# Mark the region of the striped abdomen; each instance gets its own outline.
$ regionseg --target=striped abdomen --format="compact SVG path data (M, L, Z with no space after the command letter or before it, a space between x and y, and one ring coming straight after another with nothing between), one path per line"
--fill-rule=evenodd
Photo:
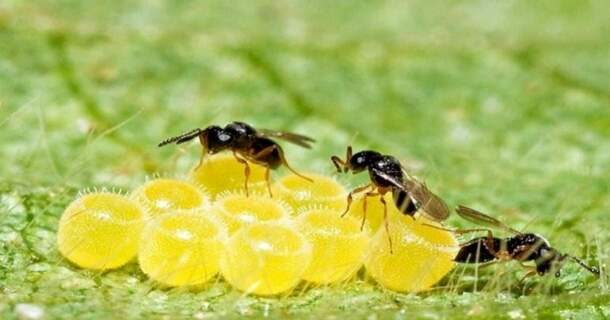
M394 188L392 194L393 192L393 197L394 203L397 209L405 215L414 216L418 209L416 205L406 192L403 190L398 188Z
M487 244L487 237L479 237L473 239L462 245L459 251L454 259L454 261L461 263L483 263L491 261L498 259L496 255L498 250L503 246L502 244L505 240L497 238L493 238L492 244L494 248L489 248Z

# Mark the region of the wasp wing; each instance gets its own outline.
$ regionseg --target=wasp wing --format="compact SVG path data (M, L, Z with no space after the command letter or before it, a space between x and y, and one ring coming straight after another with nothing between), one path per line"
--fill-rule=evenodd
M471 208L465 206L459 205L456 209L457 214L466 220L482 226L496 228L515 234L521 234L521 232L510 227L498 220L481 212Z
M372 169L375 173L391 183L396 187L408 194L411 199L423 213L433 220L438 221L446 220L449 216L449 209L443 200L435 194L433 193L422 183L413 178L409 177L403 182L377 169Z
M425 184L413 178L407 178L405 181L410 197L419 205L419 209L424 211L431 219L438 221L443 221L447 219L450 213L449 209L445 202L437 195L430 191Z
M257 135L261 137L272 138L276 138L284 140L308 149L311 148L311 143L316 141L312 138L306 136L294 133L274 130L264 129L257 129Z
M382 171L375 168L371 168L375 173L377 175L381 177L390 183L395 187L400 189L406 192L408 192L407 188L406 187L403 182L396 178Z

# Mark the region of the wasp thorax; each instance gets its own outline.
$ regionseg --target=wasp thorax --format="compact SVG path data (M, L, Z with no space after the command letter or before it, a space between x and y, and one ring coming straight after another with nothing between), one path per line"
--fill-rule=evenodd
M225 126L224 130L227 134L231 135L236 142L236 144L242 144L249 141L256 133L256 130L251 126L245 123L241 122L233 122Z

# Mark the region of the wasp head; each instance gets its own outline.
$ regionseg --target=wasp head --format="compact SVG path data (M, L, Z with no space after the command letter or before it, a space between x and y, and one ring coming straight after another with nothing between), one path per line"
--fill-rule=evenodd
M217 126L209 126L201 132L200 138L205 150L209 154L214 154L224 150L229 149L232 145L235 139L233 134L222 128Z
M544 275L550 272L555 272L555 276L558 277L561 275L560 271L563 266L568 255L562 254L553 248L549 247L545 247L540 249L540 255L535 261L536 266L536 270L539 275Z
M352 153L352 147L348 146L347 148L345 161L341 159L337 156L332 156L331 159L336 168L339 173L346 173L350 171L355 174L367 169L370 164L375 160L382 156L380 153L373 151L368 150L359 152L355 154Z
M540 257L535 260L536 266L536 270L539 275L543 275L549 272L554 272L555 277L561 277L561 269L567 260L567 259L571 260L576 263L583 268L597 276L599 276L600 272L598 268L590 266L585 263L581 260L573 256L566 254L561 253L553 248L550 247L546 248L542 248L540 251Z
M354 174L361 172L367 169L370 164L381 156L378 152L372 151L366 150L368 151L361 151L351 156L349 160L347 160L347 164Z

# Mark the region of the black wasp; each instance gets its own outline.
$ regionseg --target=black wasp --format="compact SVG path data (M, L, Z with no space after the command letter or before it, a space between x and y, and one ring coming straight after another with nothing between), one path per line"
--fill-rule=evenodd
M394 204L400 212L412 217L418 212L430 219L436 221L442 221L448 218L449 210L443 200L429 190L425 184L408 175L395 157L368 150L352 154L352 147L348 145L345 161L336 156L332 156L331 160L339 172L347 172L351 170L354 174L368 170L371 182L350 192L347 197L347 206L343 215L347 214L351 205L353 195L365 191L364 200L363 225L366 218L366 197L378 196L384 207L384 217L386 232L388 228L387 205L383 197L388 192L392 192ZM388 232L388 237L391 245L391 240Z
M244 187L248 196L248 183L250 172L248 161L264 166L267 170L265 174L269 195L272 196L270 184L270 170L283 165L296 175L308 181L313 181L297 172L287 163L283 150L272 138L282 139L305 148L311 148L311 144L316 140L303 135L287 132L264 129L255 129L251 126L242 122L233 122L228 124L224 128L213 125L204 129L198 128L177 136L169 138L161 142L158 146L161 147L171 143L180 144L198 137L203 149L202 155L198 167L201 165L206 154L215 154L227 150L231 150L236 160L245 166L245 178Z
M462 218L485 227L493 227L511 233L512 237L502 238L494 237L491 229L467 229L453 231L459 234L481 231L487 231L487 236L478 237L460 245L460 249L454 260L460 263L478 263L489 264L497 262L514 260L519 262L524 267L529 270L525 277L537 274L544 275L550 272L555 272L556 277L560 277L560 269L568 258L595 275L600 275L599 269L587 265L579 259L570 255L562 253L550 246L549 242L541 236L533 233L522 233L508 226L496 219L473 209L459 205L456 211ZM527 266L522 263L527 261L533 262L535 266Z

